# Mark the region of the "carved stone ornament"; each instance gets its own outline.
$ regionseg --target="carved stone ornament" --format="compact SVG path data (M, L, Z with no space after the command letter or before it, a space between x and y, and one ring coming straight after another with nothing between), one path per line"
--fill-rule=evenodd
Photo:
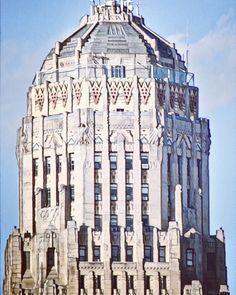
M119 96L120 83L113 80L113 81L107 83L108 92L109 96L110 99L113 104L116 104L118 96Z
M68 97L68 85L64 83L61 85L60 84L60 89L62 104L65 109L67 103Z
M57 104L58 96L58 86L54 85L52 86L51 86L47 89L49 89L49 97L50 105L51 103L53 109L55 109Z
M184 96L184 90L180 88L178 94L178 99L179 109L182 110L183 110L185 105Z
M198 93L197 89L196 91L191 90L193 91L190 91L189 97L190 103L189 102L190 106L190 111L193 113L197 111L198 99Z
M138 87L139 85L139 90L141 101L142 103L146 105L148 102L150 95L151 87L151 83L147 81L142 81L144 82L139 82Z
M133 83L134 82L124 81L126 82L122 82L122 89L126 105L127 103L127 106L130 102L132 96L133 86L132 87Z
M92 101L96 104L100 103L99 102L99 101L101 94L101 81L92 81L88 82L90 83L90 96Z
M35 93L36 91L35 98L35 105L38 106L39 111L43 111L42 110L44 103L44 88L42 87L38 88L35 88Z
M157 95L160 106L164 106L165 98L165 83L158 83L156 84L157 86Z
M78 136L76 141L75 144L79 144L81 145L85 144L88 145L93 143L93 123L94 122L90 121L86 123L81 123L79 127L78 128Z
M159 125L151 132L150 137L150 144L160 146L163 144L163 136L164 128L161 124L157 124Z
M75 82L72 84L73 98L76 102L78 106L79 105L81 100L82 94L82 82Z

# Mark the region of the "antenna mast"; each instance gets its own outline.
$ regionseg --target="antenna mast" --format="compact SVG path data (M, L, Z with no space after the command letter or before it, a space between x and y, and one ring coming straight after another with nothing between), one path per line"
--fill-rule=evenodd
M189 20L187 20L186 27L186 65L188 71L189 65Z

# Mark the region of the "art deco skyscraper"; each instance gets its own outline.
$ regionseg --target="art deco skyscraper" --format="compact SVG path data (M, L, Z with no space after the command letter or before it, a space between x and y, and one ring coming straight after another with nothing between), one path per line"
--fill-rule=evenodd
M211 295L228 294L225 258L224 231L220 228L214 236L210 235L209 224L209 171L208 167L210 144L209 120L199 117L199 104L198 89L194 85L194 76L188 72L184 62L173 45L146 27L143 18L133 13L130 1L107 1L100 5L92 4L90 16L84 16L81 20L79 29L62 42L57 42L44 61L28 92L27 113L18 132L17 157L19 168L19 228L14 229L8 240L5 255L4 295L22 294L53 295L157 295L161 294L178 295Z

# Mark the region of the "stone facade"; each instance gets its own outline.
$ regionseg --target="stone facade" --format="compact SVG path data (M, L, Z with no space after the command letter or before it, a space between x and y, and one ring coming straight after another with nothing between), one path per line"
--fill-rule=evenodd
M15 228L8 239L5 254L5 266L4 295L22 294L35 295L158 295L162 294L181 295L209 295L228 294L225 254L224 233L221 228L213 237L209 229L209 164L210 138L209 121L198 116L198 89L194 85L194 76L188 72L183 61L173 45L147 28L142 17L136 16L124 1L108 1L101 5L92 5L90 16L82 17L79 29L61 43L57 42L44 61L40 72L36 74L33 86L28 89L27 113L18 132L17 145L17 156L19 168L19 229Z

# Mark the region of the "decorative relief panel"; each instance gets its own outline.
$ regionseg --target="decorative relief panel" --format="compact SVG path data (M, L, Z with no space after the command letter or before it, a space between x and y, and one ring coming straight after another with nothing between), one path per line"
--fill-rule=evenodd
M49 99L50 105L54 110L56 107L58 99L59 87L58 85L49 85L48 89L49 93Z
M82 82L76 81L74 81L72 85L72 93L74 101L76 101L76 104L79 105L81 100L82 94Z
M138 85L139 89L139 93L141 101L141 103L145 104L145 106L148 102L150 96L151 86L151 81L145 80L140 79Z
M157 94L158 101L161 107L162 106L163 108L165 101L165 92L166 84L163 82L156 82L156 86Z
M89 81L89 85L90 97L92 103L98 104L99 102L99 100L101 96L101 81L95 80L93 81Z
M193 113L197 112L198 104L198 90L196 89L190 89L189 91L190 111Z
M113 104L116 104L118 96L119 96L119 92L120 86L121 86L119 81L117 81L113 80L113 81L107 83L108 92L109 96L110 99Z
M45 98L45 88L43 87L35 87L35 105L37 110L38 108L41 113L44 104Z

